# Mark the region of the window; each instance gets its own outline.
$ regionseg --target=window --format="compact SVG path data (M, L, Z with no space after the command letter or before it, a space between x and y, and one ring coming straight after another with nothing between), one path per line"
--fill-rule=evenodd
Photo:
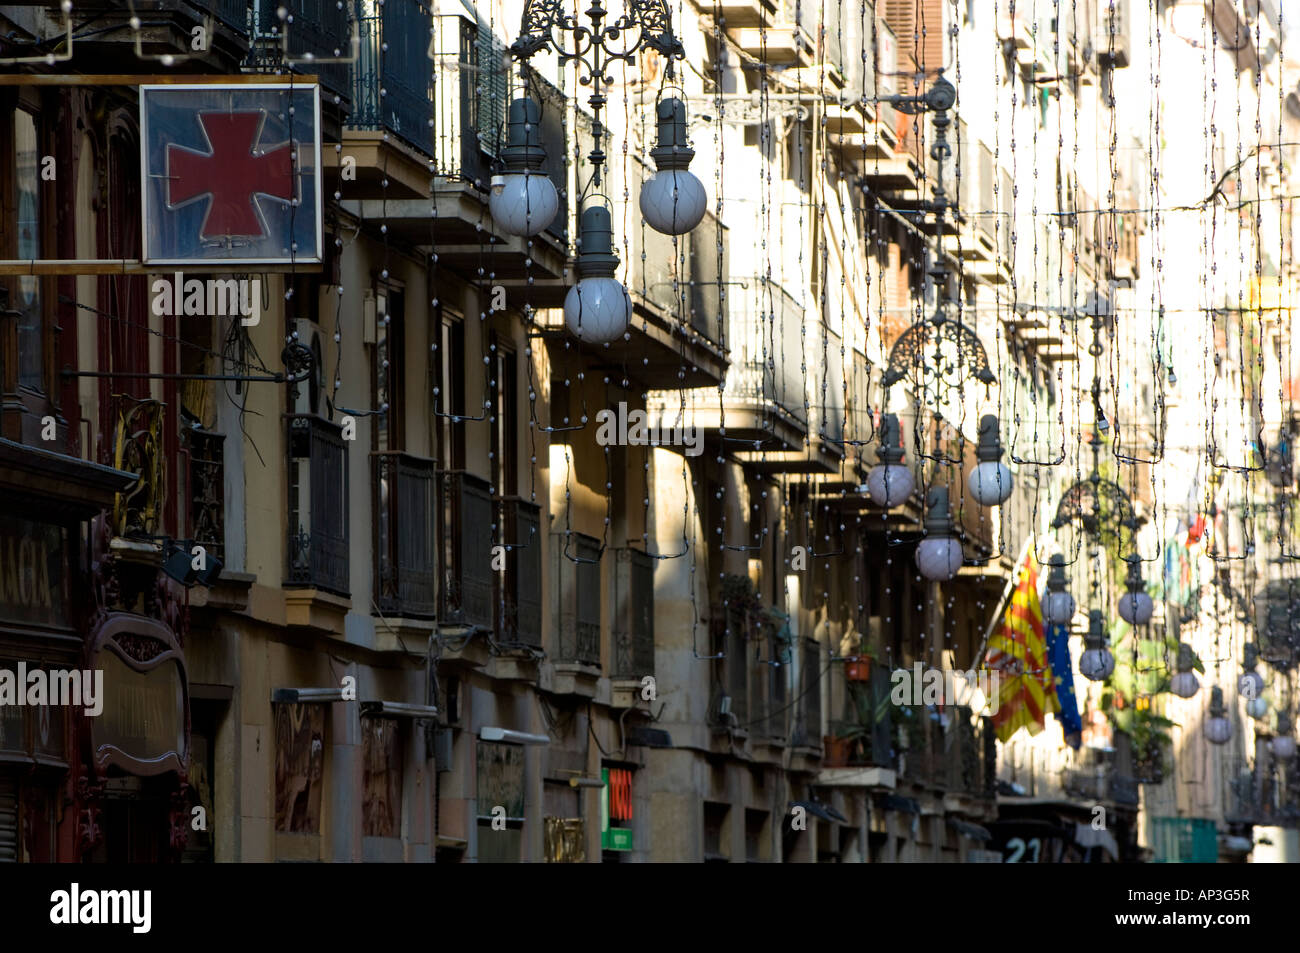
M524 811L524 783L523 750L519 745L479 742L477 748L477 833L479 862L519 862L522 858Z
M38 259L42 257L40 176L41 164L37 118L31 113L19 108L14 115L15 171L18 211L16 257L20 259ZM16 279L15 298L9 306L20 313L18 320L19 384L37 390L44 390L43 302L40 277L21 276Z
M745 809L745 818L746 862L766 862L770 856L768 837L768 830L769 812L755 809Z
M404 296L401 290L385 285L376 292L376 324L373 378L374 447L376 451L403 450L404 358L405 353L404 330Z
M729 862L729 832L727 822L730 808L728 804L706 801L703 806L704 820L704 862Z
M324 754L324 707L312 704L284 704L275 706L276 753L275 781L276 785L276 828L277 832L319 834Z
M491 447L494 494L499 497L513 496L518 491L516 456L517 452L518 418L516 403L516 356L513 350L503 347L494 334L493 345L495 359L492 369Z
M463 321L458 317L444 315L439 318L434 345L432 350L433 410L435 456L441 468L447 470L463 470L465 465L464 425L458 421L465 419L465 346Z

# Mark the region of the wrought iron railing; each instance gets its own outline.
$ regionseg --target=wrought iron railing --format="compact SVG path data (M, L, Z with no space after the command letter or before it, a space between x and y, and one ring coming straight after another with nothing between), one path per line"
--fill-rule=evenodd
M223 24L241 35L248 35L251 0L185 0L187 5L204 14L210 14Z
M290 18L287 56L297 61L298 70L318 76L323 87L345 99L351 95L350 68L347 63L330 61L347 59L352 55L351 20L358 8L370 5L364 0L261 0L254 0L252 8L249 65L260 70L279 65L286 54L282 49L283 38L278 10L283 7Z
M601 560L601 541L577 532L553 535L556 556L559 600L559 620L554 661L562 663L600 664Z
M289 458L289 505L287 586L319 588L344 595L349 593L348 494L347 452L340 425L312 414L287 415Z
M500 500L498 544L507 546L504 571L499 578L500 596L497 601L496 632L501 643L540 647L542 642L542 552L545 540L541 532L541 511L538 505L516 498Z
M731 288L727 341L732 357L723 394L729 399L752 400L775 404L802 423L807 423L804 378L801 365L806 357L802 329L805 316L804 308L778 283L760 276L747 279L745 289Z
M394 452L372 454L372 479L374 514L375 600L380 612L413 617L430 617L436 613L436 565L433 529L435 506L435 463L431 460Z
M819 747L822 743L822 696L821 689L823 673L822 657L820 644L815 639L804 639L801 658L800 698L800 721L794 742Z
M428 54L432 16L429 6L420 0L388 0L381 8L367 2L358 4L354 28L358 30L360 43L357 62L351 65L353 109L348 119L348 127L363 130L386 130L427 155L433 156L434 131L433 127L434 65Z
M612 661L611 677L640 679L654 674L654 559L642 551L630 548L615 549L614 599Z
M224 539L224 445L225 435L197 429L184 431L188 455L187 491L189 502L189 534L195 543L202 546L208 554L225 560Z
M843 346L841 337L820 322L814 322L804 333L804 361L808 386L807 400L811 408L810 428L830 450L842 456L844 451L845 405L845 363L852 357L841 353Z
M464 471L439 471L440 516L439 554L442 568L439 615L445 622L491 628L494 620L493 601L494 577L491 567L493 542L490 529L493 519L493 501L489 482Z

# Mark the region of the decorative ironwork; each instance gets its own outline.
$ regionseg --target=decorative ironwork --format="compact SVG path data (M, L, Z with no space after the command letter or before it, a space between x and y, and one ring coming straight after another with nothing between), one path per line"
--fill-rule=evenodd
M1130 537L1139 528L1136 512L1128 493L1114 482L1100 476L1098 458L1101 443L1095 434L1090 442L1094 458L1094 469L1087 479L1075 483L1066 490L1059 504L1051 528L1058 529L1076 521L1091 536L1103 542L1119 542L1121 530L1129 530Z
M904 379L910 380L917 389L923 393L955 387L970 376L988 386L996 382L982 344L974 331L960 322L947 319L940 310L929 322L917 322L902 333L891 349L887 370L882 379L883 386L890 387Z
M440 487L440 535L438 552L443 569L440 616L446 622L489 629L493 623L493 585L491 546L493 542L489 528L492 522L493 504L490 486L487 481L463 471L441 471L439 475Z
M561 602L556 661L600 666L601 541L583 534L571 533L567 542L563 535L556 540Z
M160 525L165 487L165 464L162 449L162 440L165 406L160 401L118 396L123 405L119 413L114 445L114 465L116 469L136 474L139 478L132 488L117 495L114 508L113 525L114 533L119 536L155 536Z
M349 578L346 448L338 425L314 415L289 415L288 421L290 456L289 481L289 508L287 584L321 588L341 594L349 592Z
M435 468L434 462L400 453L380 453L373 456L375 506L376 602L381 611L416 617L434 615L436 610L434 541L433 528Z
M517 644L537 648L541 648L542 578L542 538L540 532L540 506L517 498L508 498L501 501L497 538L505 540L505 568L499 580L500 597L497 601L498 617L496 627L499 641L505 644Z
M670 13L665 0L626 0L627 12L606 25L607 11L600 0L594 0L584 12L591 26L582 25L576 16L562 13L560 0L528 0L525 6L519 36L509 50L516 60L525 61L536 53L549 47L556 53L561 66L576 59L587 72L578 78L580 84L592 88L588 100L593 112L593 150L588 154L593 167L592 182L598 185L606 156L601 146L605 133L601 117L607 98L603 91L615 82L609 71L611 65L619 61L631 64L636 54L645 46L656 50L668 60L667 74L671 77L673 60L685 57L684 48L672 31ZM573 36L573 50L566 49L565 32Z
M224 560L224 435L195 428L185 432L189 453L188 483L190 531L195 543L204 547L208 554Z

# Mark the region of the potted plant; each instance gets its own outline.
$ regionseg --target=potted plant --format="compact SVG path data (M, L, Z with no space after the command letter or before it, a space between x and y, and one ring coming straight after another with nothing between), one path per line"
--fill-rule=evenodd
M858 653L845 659L845 673L847 681L865 683L870 681L873 663L878 662L881 656L879 645L879 636L869 639L861 638Z

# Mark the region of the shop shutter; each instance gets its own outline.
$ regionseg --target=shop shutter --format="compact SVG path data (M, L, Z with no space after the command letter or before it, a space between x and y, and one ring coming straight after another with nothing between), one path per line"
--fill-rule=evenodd
M13 863L18 861L18 788L16 780L9 776L0 775L0 863Z

